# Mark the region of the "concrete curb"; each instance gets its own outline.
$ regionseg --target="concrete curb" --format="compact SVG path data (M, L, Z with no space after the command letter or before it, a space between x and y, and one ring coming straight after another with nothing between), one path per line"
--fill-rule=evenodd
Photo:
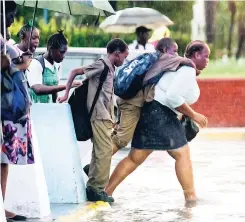
M57 218L56 222L81 222L85 220L90 217L94 216L97 212L111 209L111 207L109 203L101 201L90 203L92 202L88 202L83 206L77 209L69 214L65 216L60 216L62 217Z
M208 128L206 129L202 129L199 134L198 133L197 139L201 139L218 140L226 140L226 141L230 140L241 141L245 141L245 128Z

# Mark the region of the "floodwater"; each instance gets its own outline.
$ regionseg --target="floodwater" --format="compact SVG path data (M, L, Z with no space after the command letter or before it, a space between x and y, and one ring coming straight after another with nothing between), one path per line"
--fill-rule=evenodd
M191 144L191 150L194 172L196 189L199 200L195 206L186 206L181 188L176 177L174 167L174 160L169 157L167 153L163 151L154 152L150 157L117 188L114 194L115 202L111 205L111 209L101 211L86 219L82 218L78 221L68 221L71 222L169 222L245 222L245 209L244 205L245 191L245 141L234 142L224 141L202 141L198 139ZM53 216L57 218L62 215L69 214L69 211L79 208L78 205L66 205L52 208ZM112 171L116 165L129 151L129 149L123 149L114 156L112 162Z
M181 188L176 177L174 167L174 161L169 157L167 153L159 151L152 154L146 162L142 165L123 182L114 193L115 202L112 206L112 210L100 212L88 221L93 222L176 222L180 221L197 222L229 222L245 222L245 209L244 205L245 191L245 142L224 142L196 141L191 144L191 148L196 188L197 193L199 200L196 206L185 206L185 204ZM128 150L124 150L114 156L112 164L114 166L127 154Z

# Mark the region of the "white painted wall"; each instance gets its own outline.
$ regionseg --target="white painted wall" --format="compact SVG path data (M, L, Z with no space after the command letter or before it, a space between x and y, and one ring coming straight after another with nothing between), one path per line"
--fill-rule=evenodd
M42 160L41 161L39 150L40 148L37 143L35 131L35 127L33 125L33 140L35 159L35 164L29 165L24 165L20 166L10 165L9 174L6 193L5 204L6 209L7 209L18 214L27 216L29 218L43 218L51 215L49 199L47 189L46 181L44 176Z
M205 41L206 40L205 29L205 13L204 0L195 0L195 2L193 6L193 19L191 23L192 27L192 40L201 40Z
M80 157L82 161L83 165L83 167L88 164L89 164L91 160L92 150L93 145L91 141L89 139L88 141L80 142L78 142L79 145ZM88 180L88 176L84 173L83 172L84 180L85 184L86 184Z
M49 197L51 203L81 203L86 201L85 186L78 144L76 140L75 133L70 108L68 104L33 104L31 108L31 115L36 134L38 135L37 143L40 148L40 152L43 164L45 177L47 182Z
M85 188L85 181L88 177L83 174L81 160L82 158L86 164L90 162L92 144L90 141L82 142L78 144L76 140L70 109L68 104L33 104L31 111L33 135L33 140L35 151L35 165L16 166L10 165L9 175L6 194L5 208L19 214L27 216L29 218L45 218L51 215L49 199L53 203L81 203L86 201ZM0 199L0 214L1 212L0 222L4 221L2 213L3 209L3 204Z

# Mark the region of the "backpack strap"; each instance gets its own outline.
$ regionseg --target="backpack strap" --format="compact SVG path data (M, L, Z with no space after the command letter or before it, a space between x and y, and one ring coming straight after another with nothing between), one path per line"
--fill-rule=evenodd
M44 73L45 67L45 62L43 54L40 55L38 55L38 56L34 58L38 61L39 61L43 69L42 74Z
M95 106L96 104L101 90L104 82L105 82L106 79L108 74L109 68L104 61L103 59L102 61L104 65L104 68L100 76L99 84L94 98L91 108L89 112L89 118L90 120Z
M43 54L41 54L36 57L35 58L41 65L43 69L42 74L43 76L45 69L45 62ZM55 103L58 96L57 95L59 94L55 93L50 94L52 95L52 99L53 103Z

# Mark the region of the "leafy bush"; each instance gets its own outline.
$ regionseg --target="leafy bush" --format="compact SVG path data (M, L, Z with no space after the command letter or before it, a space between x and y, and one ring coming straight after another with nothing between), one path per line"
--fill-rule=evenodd
M64 34L68 39L70 47L106 47L107 43L113 38L120 38L124 39L127 44L131 43L135 38L135 34L117 34L107 33L103 32L100 28L92 26L83 26L79 27L74 25L73 24L72 20L62 20L60 27L58 27L56 19L54 17L50 19L49 24L45 24L43 19L38 20L35 26L39 27L40 33L40 47L45 47L49 36L56 32L59 29L64 30ZM175 39L179 46L179 55L183 55L186 45L189 43L190 39L188 35L177 32L172 32L171 35L172 38ZM20 19L15 21L15 23L11 26L10 30L13 39L17 42L19 41L16 35L24 23L23 17L20 17Z

